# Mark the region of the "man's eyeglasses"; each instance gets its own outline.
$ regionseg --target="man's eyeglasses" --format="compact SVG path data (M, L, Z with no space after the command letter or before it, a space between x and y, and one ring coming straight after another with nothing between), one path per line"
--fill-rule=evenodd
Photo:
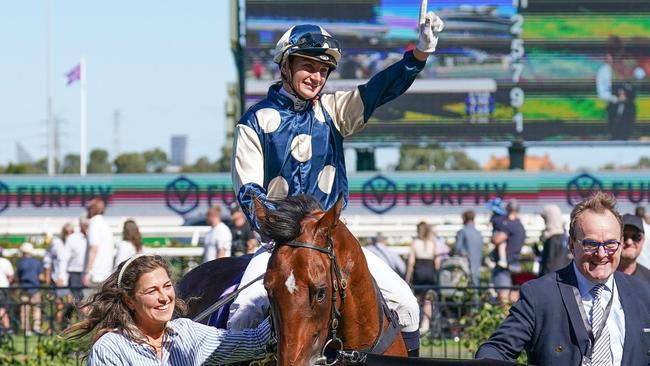
M574 239L582 245L585 253L591 255L598 252L599 247L602 246L607 255L611 255L615 253L621 244L621 242L613 239L602 242L594 240L588 239L582 240Z
M635 233L637 234L629 235L624 234L624 242L628 240L627 239L631 238L633 241L638 242L643 238L643 235L640 233Z

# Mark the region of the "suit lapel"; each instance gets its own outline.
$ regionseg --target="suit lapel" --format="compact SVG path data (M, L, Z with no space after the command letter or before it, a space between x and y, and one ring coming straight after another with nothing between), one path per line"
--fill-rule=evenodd
M577 338L578 346L584 356L589 348L589 339L578 305L574 291L574 287L577 291L577 281L573 267L573 262L566 267L556 272L557 278L558 286L569 320Z
M638 319L633 318L633 314L638 314L639 312L636 308L636 303L633 301L629 301L632 296L628 296L623 295L633 293L633 289L630 289L626 276L618 271L614 273L615 284L617 287L619 300L623 309L625 321L625 334L623 348L623 354L621 362L622 365L630 364L631 348L637 342L638 330ZM637 329L632 329L637 325Z

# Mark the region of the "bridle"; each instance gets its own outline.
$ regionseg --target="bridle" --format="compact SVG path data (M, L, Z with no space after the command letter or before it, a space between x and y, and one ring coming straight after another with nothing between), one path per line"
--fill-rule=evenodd
M321 350L319 358L314 365L331 366L341 361L339 356L332 362L328 364L325 352L328 346L333 345L339 345L338 355L343 352L343 341L337 335L338 328L341 317L341 313L337 304L337 296L341 296L341 302L344 303L346 298L347 280L342 275L341 269L336 256L332 238L328 235L327 240L328 244L326 248L311 243L295 241L283 244L295 248L305 248L315 250L328 255L330 262L330 268L332 291L331 301L332 303L329 323L331 337L325 343Z
M380 320L378 332L371 347L364 350L344 350L343 342L337 335L338 327L342 316L337 303L337 295L341 297L341 303L345 302L348 284L347 280L343 277L340 265L337 259L334 249L334 244L331 236L327 236L327 247L323 247L307 242L293 241L283 244L294 248L301 248L312 249L328 255L331 263L330 267L332 287L332 305L330 315L330 337L324 344L321 350L319 358L315 361L315 365L324 366L331 366L341 362L358 363L365 362L368 353L377 354L383 354L393 342L397 336L399 330L397 314L389 309L374 278L373 283L377 303L379 320ZM338 345L338 350L336 350L336 356L332 362L328 362L327 357L325 354L327 348L332 345L334 346ZM388 317L389 325L385 332L384 325L384 316Z

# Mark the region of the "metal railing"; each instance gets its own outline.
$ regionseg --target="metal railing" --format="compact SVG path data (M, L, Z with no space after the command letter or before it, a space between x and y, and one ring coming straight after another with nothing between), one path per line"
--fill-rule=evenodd
M414 290L418 297L424 314L432 314L422 324L421 344L420 353L422 357L464 359L472 358L475 347L468 346L468 342L474 341L475 346L477 334L470 334L471 327L475 326L484 304L491 304L497 307L503 306L497 298L498 291L517 291L519 287L461 287L415 286ZM21 365L20 361L31 357L32 361L40 365L60 364L51 362L52 355L42 348L53 340L66 325L79 319L79 314L74 300L61 299L51 287L34 288L42 295L39 303L31 303L24 295L25 288L11 287L1 289L0 308L6 311L10 323L8 328L4 327L0 315L0 354L8 349L13 350L17 365ZM68 361L62 365L81 365L83 353L71 351L67 356ZM33 315L32 311L35 306L41 313L41 323L38 331L34 331ZM62 311L61 317L57 317L57 310ZM21 307L23 311L21 320Z
M472 358L478 345L489 337L491 332L477 332L477 324L482 317L493 317L496 323L500 323L501 318L505 316L510 304L510 296L518 296L519 286L508 287L480 286L454 287L432 286L415 286L414 289L421 307L421 346L420 353L421 357L464 359ZM486 312L485 304L496 310ZM504 299L500 300L499 294Z
M65 297L58 296L53 287L42 287L18 287L0 288L0 364L23 365L50 365L63 366L82 365L82 352L71 349L70 344L61 339L58 335L66 326L80 318L74 298L71 294ZM55 290L81 291L85 289L67 287Z

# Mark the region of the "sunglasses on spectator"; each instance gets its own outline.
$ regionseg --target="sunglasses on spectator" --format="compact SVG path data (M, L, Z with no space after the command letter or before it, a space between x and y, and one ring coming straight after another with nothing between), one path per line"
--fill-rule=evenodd
M615 253L621 244L621 242L617 240L612 239L604 242L588 239L582 240L576 239L576 241L580 243L583 247L584 253L591 255L597 253L600 246L602 246L607 255L611 255Z
M629 235L624 234L624 241L627 241L628 238L630 238L634 241L637 242L641 240L643 236L641 233L635 233L637 234Z

